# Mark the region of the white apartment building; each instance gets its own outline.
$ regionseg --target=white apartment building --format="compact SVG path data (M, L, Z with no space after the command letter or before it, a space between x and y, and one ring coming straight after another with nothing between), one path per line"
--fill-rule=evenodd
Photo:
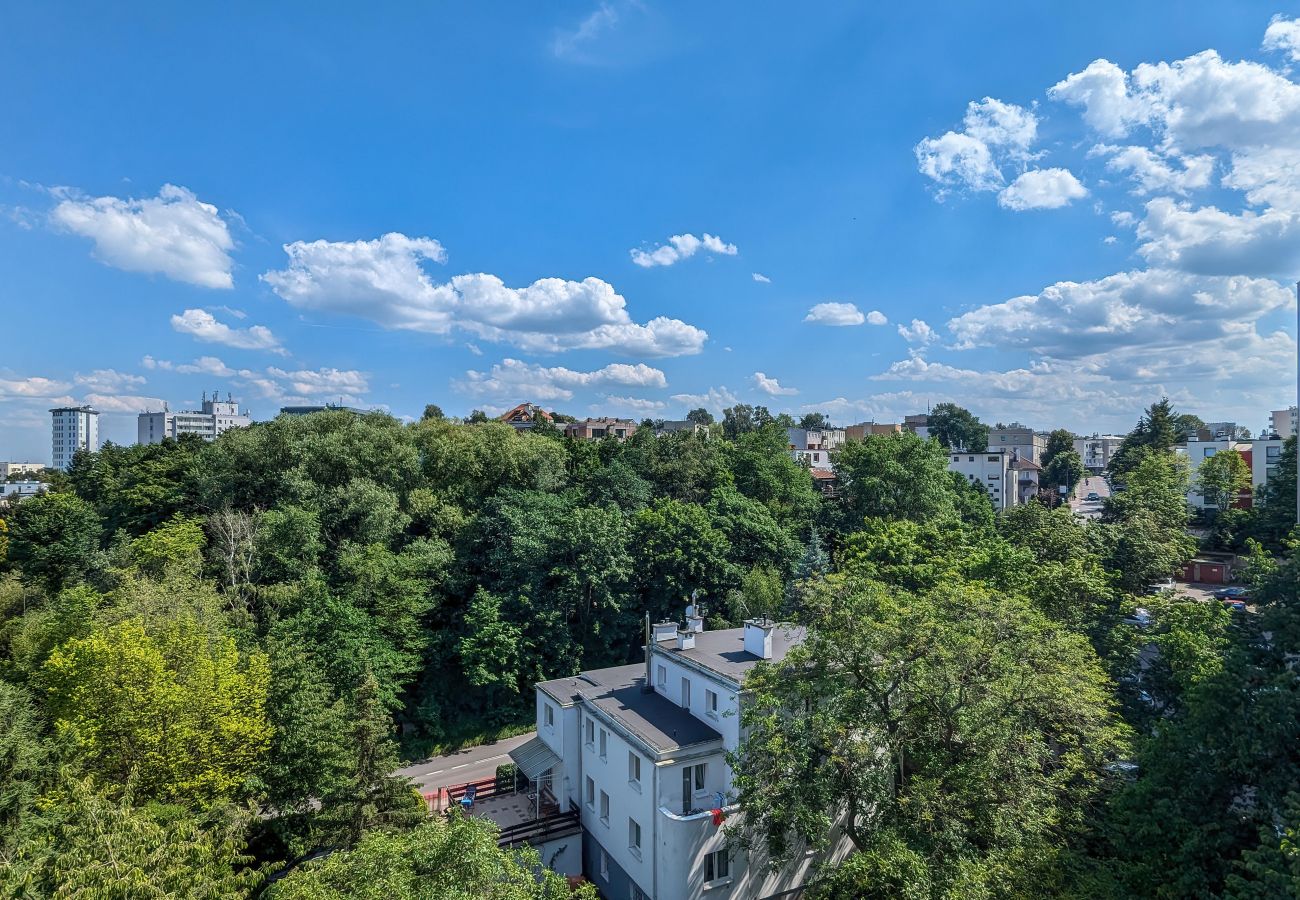
M34 473L42 471L45 467L43 463L27 462L0 462L0 481L6 480L13 475Z
M811 468L834 472L832 452L844 445L846 438L845 429L816 429L786 428L789 453L795 461Z
M1103 435L1095 433L1089 437L1077 438L1073 441L1074 449L1079 455L1085 467L1096 474L1107 468L1111 459L1124 440L1124 436L1116 435Z
M1016 470L1010 466L1015 456L1011 451L989 449L978 453L966 451L949 451L948 470L962 474L971 484L979 482L987 491L995 510L1000 511L1016 505L1019 501Z
M99 447L99 412L89 406L54 408L50 410L52 417L52 468L66 470L70 467L74 454L79 450L97 451Z
M801 885L826 855L804 853L784 868L771 873L762 854L729 847L724 825L739 815L725 753L736 749L741 741L740 711L745 701L743 685L746 674L761 659L779 661L805 634L802 628L753 619L740 628L709 632L690 606L684 629L672 622L653 626L645 663L603 669L536 684L537 737L510 754L529 779L549 787L562 807L581 810L581 863L570 845L540 848L543 858L565 874L585 874L608 900L761 899ZM837 832L828 855L836 862L847 854L850 842Z
M1187 495L1188 504L1196 508L1207 508L1211 506L1195 488L1199 467L1207 459L1224 450L1234 450L1241 454L1251 470L1251 496L1255 496L1268 479L1277 473L1284 442L1282 438L1274 439L1240 440L1225 439L1209 441L1190 440L1184 445L1174 449L1187 459L1193 487Z
M36 495L48 489L49 485L41 481L27 480L28 481L0 482L0 501L12 502Z
M240 412L238 403L228 397L227 401L218 401L215 392L211 401L204 394L201 410L173 412L166 410L159 412L146 412L139 414L137 444L157 444L168 438L176 439L183 434L195 434L207 441L212 441L229 429L248 426L252 421L248 414Z
M988 440L988 450L998 450L1015 451L1021 459L1036 463L1040 461L1046 448L1047 434L1035 432L1032 428L1014 422L1009 425L991 428Z
M1283 438L1297 434L1300 429L1300 407L1292 406L1287 409L1272 411L1270 419L1272 432Z

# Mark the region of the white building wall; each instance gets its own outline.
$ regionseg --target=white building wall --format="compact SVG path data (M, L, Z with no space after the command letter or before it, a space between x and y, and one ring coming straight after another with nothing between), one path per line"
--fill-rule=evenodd
M1009 452L986 452L977 453L949 451L947 468L966 477L969 483L982 482L996 510L1002 510L1017 504L1017 489L1015 473L1007 468L1011 457Z
M589 708L582 709L581 755L582 785L581 819L583 826L617 864L648 894L653 883L654 838L656 786L654 782L656 769L645 749L632 744L622 737L611 722ZM633 751L641 760L641 781L633 784L629 779L629 754ZM635 820L641 827L641 846L639 851L629 845L629 820ZM602 792L609 797L609 817L602 817ZM592 778L594 794L588 803L586 778ZM592 723L592 742L586 741L588 720ZM600 754L603 734L605 755Z
M99 412L89 407L59 408L50 410L52 417L52 468L67 470L71 464L73 457L78 450L95 451L99 449Z
M1300 407L1292 406L1287 409L1273 411L1271 415L1271 425L1274 432L1283 438L1296 434L1300 426Z

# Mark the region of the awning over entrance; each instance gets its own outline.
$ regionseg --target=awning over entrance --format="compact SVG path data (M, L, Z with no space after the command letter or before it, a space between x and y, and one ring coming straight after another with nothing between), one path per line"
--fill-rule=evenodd
M537 781L550 770L560 764L561 760L544 742L540 737L535 737L524 744L510 751L509 755L519 770L523 772L530 781Z

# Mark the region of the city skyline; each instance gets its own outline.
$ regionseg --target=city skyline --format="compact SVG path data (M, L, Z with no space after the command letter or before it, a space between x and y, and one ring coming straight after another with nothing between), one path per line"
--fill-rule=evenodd
M578 416L679 419L689 408L761 403L776 412L826 411L836 422L893 421L949 399L993 420L1089 432L1126 431L1149 402L1167 394L1180 410L1260 428L1270 411L1295 404L1295 277L1300 273L1299 26L1268 5L1146 7L947 9L951 27L932 34L918 24L931 11L859 11L833 4L813 16L728 4L687 14L651 4L606 2L496 16L486 11L415 12L394 23L332 10L307 31L286 10L214 21L160 6L149 27L127 29L106 10L87 10L74 25L52 8L12 10L1 68L12 139L0 148L0 267L11 327L0 362L0 458L41 460L49 451L50 407L89 404L101 410L101 437L128 444L145 407L187 409L215 387L264 419L282 406L333 401L417 417L427 402L455 415L531 401ZM978 19L980 43L950 40Z

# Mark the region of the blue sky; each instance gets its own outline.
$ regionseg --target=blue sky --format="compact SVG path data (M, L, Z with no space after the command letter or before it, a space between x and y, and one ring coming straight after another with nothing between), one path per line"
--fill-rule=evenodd
M261 418L287 403L335 400L416 416L429 401L456 415L533 400L570 413L680 418L689 407L761 402L778 411L827 410L838 422L887 421L948 399L988 419L1088 431L1126 428L1161 393L1208 420L1235 419L1252 428L1295 397L1295 300L1289 284L1300 270L1300 10L1273 3L946 4L864 10L857 4L607 2L544 4L228 4L219 16L176 4L136 5L132 14L80 4L8 4L0 21L0 266L0 459L48 458L48 405L90 401L103 410L104 436L129 442L140 408L192 408L204 390L230 391Z

